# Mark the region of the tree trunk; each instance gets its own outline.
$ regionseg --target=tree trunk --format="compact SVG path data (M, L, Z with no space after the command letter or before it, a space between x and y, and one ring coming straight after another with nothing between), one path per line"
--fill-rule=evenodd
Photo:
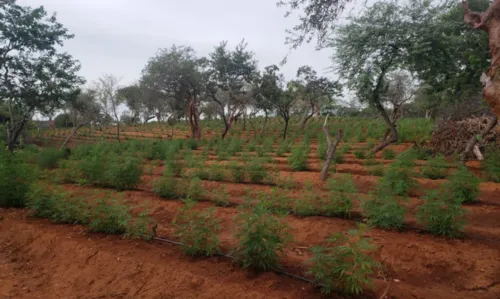
M199 115L195 101L196 100L190 100L189 102L189 106L187 111L188 115L188 121L190 126L191 132L191 138L200 140L201 138L201 130L199 122Z
M16 144L20 134L22 131L27 121L26 121L23 119L19 125L20 126L16 129L8 129L8 148L9 152L13 153Z
M64 148L69 141L80 128L84 126L83 124L79 124L78 126L74 127L70 133L61 146L60 149L61 151Z
M118 142L122 142L120 140L120 123L118 120L117 125L117 136Z
M342 129L338 129L337 136L334 142L333 142L328 129L327 126L328 115L325 119L325 122L323 126L323 130L326 136L328 145L327 155L326 160L323 167L321 172L320 175L321 180L324 181L327 179L328 175L328 171L336 152L336 150L343 136L343 132Z
M244 112L243 115L243 131L246 131L246 112Z
M460 158L461 162L465 162L470 151L475 147L478 140L483 138L497 125L498 121L498 117L494 115L489 121L486 127L481 131L479 135L475 135L471 137L467 143L465 150L462 153Z
M464 0L463 2L464 12L464 21L472 25L476 29L484 30L488 33L491 57L491 66L487 73L482 75L481 80L483 84L483 96L491 108L494 114L498 117L500 116L500 0L494 0L486 12L482 13L472 12L468 5L468 1Z
M310 113L312 114L306 115L304 116L301 122L301 130L304 131L306 127L306 125L308 121L314 114L315 113Z
M289 118L285 118L285 126L283 136L283 140L287 139L286 138L288 127L289 122Z
M265 111L265 117L263 125L260 131L260 135L262 135L266 127L268 119L268 113L269 112Z
M229 126L226 122L225 127L225 128L221 136L223 140L224 139L225 139L226 136L230 128L230 124Z
M432 115L432 109L426 109L425 112L425 117L426 119L430 119Z
M371 151L371 155L373 155L384 148L393 143L397 142L398 136L398 134L396 124L396 119L393 121L391 121L385 110L378 100L375 104L375 105L377 109L382 116L388 127L387 131L381 143L373 148Z

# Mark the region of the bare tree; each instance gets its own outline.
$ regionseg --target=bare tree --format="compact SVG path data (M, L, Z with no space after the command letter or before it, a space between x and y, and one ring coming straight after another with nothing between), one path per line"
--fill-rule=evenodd
M108 115L112 115L116 122L117 130L117 138L120 142L120 121L118 113L118 108L121 103L122 98L118 96L119 84L119 79L115 76L111 74L105 74L98 79L96 86L97 96L99 100L102 105L104 110Z

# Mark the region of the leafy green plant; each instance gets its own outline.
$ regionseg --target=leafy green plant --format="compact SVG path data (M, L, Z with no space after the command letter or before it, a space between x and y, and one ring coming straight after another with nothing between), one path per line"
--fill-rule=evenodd
M39 152L36 157L36 161L40 168L45 169L54 169L58 167L58 164L59 160L63 159L65 155L63 151L53 148L47 148L42 151Z
M201 185L201 180L197 177L193 177L189 183L187 193L187 197L192 200L196 201L201 200L204 194L204 190L202 186Z
M365 152L363 151L356 151L355 150L354 155L357 159L365 159L366 157Z
M293 171L306 171L308 168L307 162L308 156L308 152L301 147L298 147L293 149L291 154L288 158L288 164Z
M343 164L345 160L344 155L344 154L338 151L335 154L335 163L338 164Z
M454 174L450 176L448 180L445 184L445 188L451 190L452 198L456 201L462 203L469 203L476 202L479 194L479 187L480 181L478 177L467 169L467 167L463 166L459 166L457 171Z
M404 219L406 208L400 205L395 197L389 194L385 194L379 191L379 194L374 194L372 199L363 202L362 206L365 215L368 219L368 224L385 229L399 229L403 227Z
M24 207L26 197L30 189L31 184L35 179L37 174L37 170L20 160L18 157L9 153L2 148L0 151L0 207Z
M453 201L449 196L446 190L436 191L432 190L424 198L425 202L426 203L419 207L417 216L419 223L423 224L430 233L439 236L444 236L454 238L461 236L463 234L463 230L465 223L465 212L461 204Z
M229 194L227 189L225 186L221 186L221 187L213 192L213 198L215 198L215 205L221 207L226 207L230 205L229 200Z
M401 166L397 160L391 164L381 179L377 188L379 189L383 189L385 192L400 196L408 195L410 189L416 186L416 181L412 176L411 169L405 166Z
M283 253L284 247L290 239L289 228L282 219L275 216L269 211L267 202L261 201L253 207L245 206L243 212L237 215L236 222L237 227L236 236L238 240L238 244L235 253L241 262L244 268L250 267L255 269L264 271L277 268L279 263L279 255Z
M488 179L489 180L496 183L500 183L500 147L493 145L491 145L486 148L485 159L483 160L482 165Z
M339 234L335 234L328 239L327 247L314 247L312 250L313 255L311 259L307 261L309 270L308 274L314 276L315 283L319 285L324 294L329 294L335 291L351 295L358 295L362 293L366 287L373 287L372 275L379 264L368 254L376 249L371 243L370 239L363 236L367 229L365 225L360 224L357 230L350 230L347 235Z
M230 166L232 181L236 183L240 183L244 182L245 178L245 171L244 167L239 165L235 162L233 162Z
M394 150L390 149L385 149L382 153L382 155L383 159L387 160L391 160L395 158L396 156L396 154Z
M218 164L213 164L210 166L209 179L213 181L223 181L224 179L224 169Z
M267 177L267 173L261 160L259 159L253 159L248 165L248 173L250 181L251 182L255 184L259 184L263 182L263 180Z
M446 177L447 173L448 164L444 156L440 154L439 154L434 157L435 158L431 158L427 161L426 165L421 168L421 175L427 178L434 180L438 179L442 179Z
M105 174L106 176L106 181L105 185L120 190L128 190L135 189L141 181L141 177L143 173L143 169L139 160L135 158L130 157L126 157L123 162L118 159L108 162L108 168Z
M176 229L175 235L180 239L185 253L192 256L211 256L219 252L220 241L217 233L220 231L220 221L215 216L215 209L205 209L201 211L198 211L194 209L195 202L187 200L184 207L180 209L179 214L174 222Z
M93 205L90 215L91 220L89 224L89 228L91 232L97 232L109 234L123 234L127 232L127 224L132 220L128 207L120 203L117 199L107 196L96 200L96 201Z
M330 178L328 182L328 187L331 192L328 196L322 200L322 209L325 214L329 216L333 216L350 217L350 214L353 207L353 203L351 197L353 193L357 193L357 189L354 183L353 179L351 175L344 175L334 178Z
M384 176L385 172L384 167L383 165L377 165L372 167L368 170L371 175L376 176L380 176L380 177Z
M153 192L164 198L171 199L179 198L181 196L180 195L176 186L179 184L176 181L173 176L166 173L164 176L157 180L153 182L153 189L152 187Z

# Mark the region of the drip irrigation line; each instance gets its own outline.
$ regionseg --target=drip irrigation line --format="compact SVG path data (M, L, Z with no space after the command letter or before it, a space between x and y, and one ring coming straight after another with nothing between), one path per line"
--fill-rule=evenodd
M270 269L277 274L279 274L287 276L310 284L314 284L314 281L305 277L304 277L287 272L281 269ZM158 241L175 245L182 246L186 246L183 243L164 238L158 237L154 237L151 239ZM235 261L239 261L237 260L239 259L229 254L218 252L216 255L225 257L231 259Z

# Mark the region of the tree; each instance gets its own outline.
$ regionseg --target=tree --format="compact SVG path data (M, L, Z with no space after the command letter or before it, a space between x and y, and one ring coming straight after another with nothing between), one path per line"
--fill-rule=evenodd
M12 153L19 137L26 124L30 121L35 113L50 114L62 107L65 102L74 100L79 92L78 86L84 83L84 79L77 75L81 65L68 54L58 52L57 47L62 46L64 41L73 37L57 20L55 15L49 16L43 7L34 8L17 5L14 0L0 1L0 65L0 100L9 110L9 120L7 124L8 148Z
M370 152L374 154L390 144L398 141L398 135L396 123L389 116L383 105L383 101L387 91L387 74L403 65L407 58L408 43L412 43L408 37L411 30L402 18L403 10L395 2L379 2L368 9L360 16L351 19L349 24L342 26L338 30L338 34L331 44L335 49L334 62L338 64L339 73L347 82L348 87L355 91L358 98L361 102L367 103L375 108L385 121L387 128L386 134L380 144L374 147Z
M278 76L279 68L275 65L270 65L265 67L265 69L259 83L258 91L255 98L255 107L263 111L264 113L264 121L260 131L261 135L264 131L267 124L269 114L276 108L275 104L279 102L282 95L282 88L281 83L283 79L280 74Z
M335 96L341 95L341 86L336 82L331 81L325 77L318 77L316 72L309 66L301 66L297 72L297 76L301 85L299 86L301 95L300 98L305 108L304 116L301 122L301 129L304 130L308 120L312 118L314 115L319 116L321 106L331 105Z
M254 53L246 50L247 44L243 41L237 45L234 51L227 50L227 42L223 40L210 55L210 66L209 70L210 74L210 80L208 90L208 97L212 99L219 107L218 112L224 122L225 127L222 136L223 140L234 122L239 117L243 115L249 102L253 97L254 85L257 78L257 64L254 58Z
M277 100L274 104L275 109L278 115L282 117L285 122L285 126L283 134L283 140L285 140L287 134L291 112L291 111L296 101L298 96L299 89L298 87L299 83L295 81L292 81L287 84L287 89L280 94L282 95L275 100Z
M173 45L170 49L161 49L156 56L150 59L142 74L141 83L150 90L156 93L172 107L182 107L187 117L191 131L191 137L194 139L201 139L200 115L199 108L203 93L206 89L207 79L207 73L206 69L208 64L207 59L196 57L194 50L190 47Z
M105 117L106 113L101 105L97 101L97 91L90 89L88 89L79 94L79 95L75 101L72 101L67 104L68 115L73 125L73 128L63 143L60 148L64 148L69 141L77 132L81 128L87 125L99 122Z
M385 101L392 106L392 112L390 117L391 121L395 125L397 121L403 114L403 108L405 104L412 100L416 92L416 84L410 73L406 71L401 70L397 70L388 74L388 79L387 90L385 96Z
M122 98L118 97L119 83L119 79L115 76L111 74L105 74L99 78L96 84L96 88L97 94L98 99L101 104L106 115L112 115L116 123L117 131L117 138L120 142L120 119L118 113L118 108L122 102Z
M125 103L129 109L131 113L130 122L135 123L140 120L141 114L143 113L144 107L143 95L143 91L137 83L132 85L126 86L118 89L117 93L117 97L120 98L120 101ZM128 114L126 118L130 117Z
M494 0L483 14L472 11L467 0L463 0L464 16L465 23L471 24L473 28L486 31L488 34L490 48L491 60L490 68L487 73L482 75L481 80L484 86L483 95L485 99L497 117L500 116L500 76L497 75L500 69L500 0Z

